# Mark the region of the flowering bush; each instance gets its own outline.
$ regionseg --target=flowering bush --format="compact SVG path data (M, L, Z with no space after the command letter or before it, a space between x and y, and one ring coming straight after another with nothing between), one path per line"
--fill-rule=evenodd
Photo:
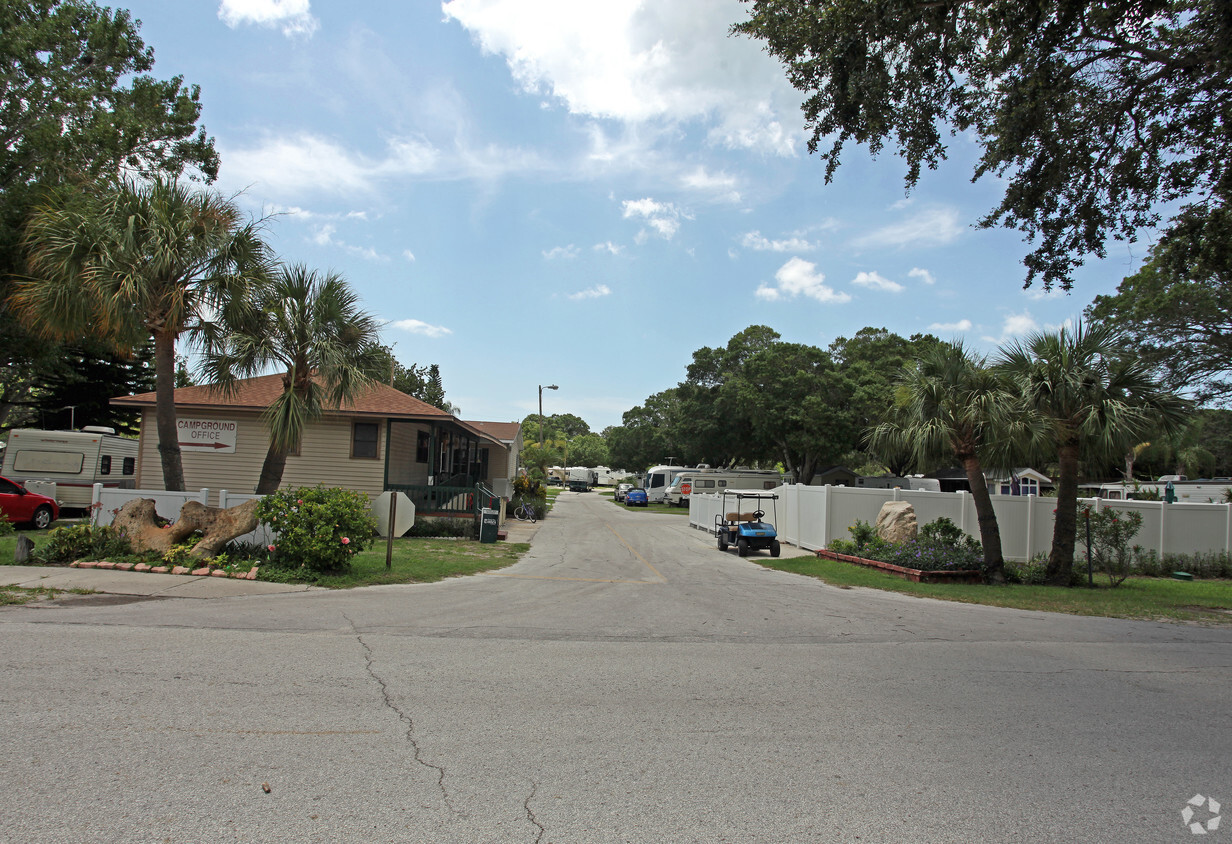
M349 568L350 558L371 545L376 529L376 520L372 515L367 497L361 493L339 488L318 487L278 491L262 499L257 510L258 519L277 533L277 540L268 548L272 564L286 568L301 567L320 572L341 572Z
M1131 543L1141 527L1143 518L1141 513L1134 511L1121 511L1110 509L1096 511L1086 507L1079 514L1090 521L1092 564L1107 574L1112 587L1118 586L1130 575L1134 555Z

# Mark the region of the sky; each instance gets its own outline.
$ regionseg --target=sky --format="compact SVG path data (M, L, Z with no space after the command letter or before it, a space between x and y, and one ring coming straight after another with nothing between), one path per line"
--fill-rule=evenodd
M907 193L902 159L849 145L833 182L824 184L824 165L807 151L800 95L758 43L728 32L749 13L740 0L448 0L128 0L144 40L155 52L154 75L201 85L202 124L214 139L223 163L215 187L266 221L266 237L282 261L341 273L384 324L382 339L404 365L439 364L447 397L467 420L513 421L537 411L541 384L544 414L574 413L596 430L621 423L621 413L681 381L695 349L718 346L749 325L768 324L786 340L824 347L867 326L963 339L980 353L994 353L1003 342L1078 319L1087 305L1142 265L1147 244L1109 243L1107 259L1092 259L1075 275L1073 293L1023 288L1026 245L1015 231L977 229L974 223L1001 199L996 178L970 182L977 149L968 137L952 138L948 160Z

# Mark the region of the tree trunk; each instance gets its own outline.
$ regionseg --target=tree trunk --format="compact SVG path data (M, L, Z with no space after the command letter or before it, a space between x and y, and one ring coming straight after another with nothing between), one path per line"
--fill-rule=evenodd
M153 332L155 348L156 427L158 436L158 449L160 456L165 490L171 491L184 491L185 487L180 446L178 442L177 416L174 400L175 370L175 334L164 329L158 329Z
M256 512L259 502L256 498L225 510L204 505L196 501L185 502L175 523L163 526L157 514L154 499L133 499L121 506L112 525L127 536L134 551L140 553L148 551L164 554L172 547L199 531L203 535L190 552L193 559L211 559L231 540L255 530L258 524Z
M286 452L278 449L272 442L266 456L255 492L259 495L267 495L277 491L284 473L287 456Z
M990 584L1005 584L1003 555L998 523L979 460L973 455L965 455L960 458L967 476L977 516L984 558L984 570L985 581Z
M1046 571L1046 581L1049 585L1070 586L1076 536L1077 514L1077 491L1079 456L1079 449L1077 443L1069 442L1061 446L1058 453L1058 463L1059 467L1057 504L1052 547Z

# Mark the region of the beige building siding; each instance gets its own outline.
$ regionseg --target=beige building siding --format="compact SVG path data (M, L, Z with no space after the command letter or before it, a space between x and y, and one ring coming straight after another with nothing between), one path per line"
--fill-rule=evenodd
M384 489L386 436L385 420L368 418L357 420L377 423L379 435L376 459L352 459L352 418L328 417L310 426L298 456L288 456L281 487L328 485L358 490L373 498ZM258 414L240 411L213 412L188 410L180 412L181 418L234 421L238 423L235 453L182 452L186 489L208 488L211 492L211 503L217 503L217 490L222 489L238 493L251 493L256 487L268 448L268 436ZM138 486L143 489L164 489L161 464L158 453L154 410L143 411L141 449Z
M431 435L431 425L409 422L394 421L391 426L390 441L392 458L389 463L388 480L391 485L401 486L406 485L423 486L427 485L429 462L417 462L418 439L420 431Z

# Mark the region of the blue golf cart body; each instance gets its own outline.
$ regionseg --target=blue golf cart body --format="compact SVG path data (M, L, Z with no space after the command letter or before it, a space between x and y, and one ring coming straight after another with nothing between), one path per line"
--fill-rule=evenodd
M774 524L765 520L764 502L769 502L775 509L778 496L771 493L724 491L721 512L715 516L715 532L719 550L726 551L731 546L735 546L740 557L745 557L750 551L767 550L773 558L780 555L780 546Z

